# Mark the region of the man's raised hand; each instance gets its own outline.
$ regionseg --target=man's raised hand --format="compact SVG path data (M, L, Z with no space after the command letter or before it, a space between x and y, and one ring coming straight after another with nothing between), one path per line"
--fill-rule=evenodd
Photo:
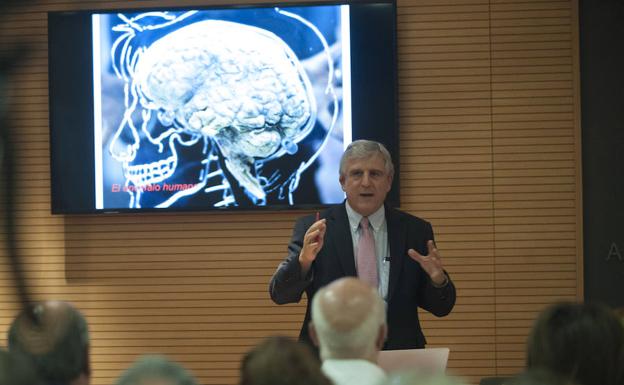
M414 249L409 249L408 254L412 259L419 263L422 268L429 276L432 282L436 285L444 285L447 280L447 278L442 266L441 257L437 249L433 240L429 240L427 243L428 251L428 255L423 256Z
M315 260L316 256L322 247L324 242L324 238L326 231L326 219L320 219L313 223L304 235L303 246L299 255L299 261L301 265L303 275L306 275L313 261Z

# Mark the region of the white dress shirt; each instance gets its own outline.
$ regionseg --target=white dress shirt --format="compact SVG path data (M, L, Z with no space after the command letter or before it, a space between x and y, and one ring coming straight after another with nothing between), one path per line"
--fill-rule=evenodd
M323 361L321 369L326 376L336 385L381 385L386 379L386 373L378 366L366 360L360 359L328 359Z

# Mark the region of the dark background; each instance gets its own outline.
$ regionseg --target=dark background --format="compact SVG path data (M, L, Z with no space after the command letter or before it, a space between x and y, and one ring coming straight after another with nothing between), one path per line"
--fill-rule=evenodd
M624 24L624 1L582 0L580 4L580 54L583 200L584 235L584 288L586 301L601 301L613 306L624 307Z

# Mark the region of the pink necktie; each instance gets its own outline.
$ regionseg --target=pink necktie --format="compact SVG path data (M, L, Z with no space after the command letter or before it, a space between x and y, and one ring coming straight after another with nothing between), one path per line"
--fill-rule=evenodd
M375 244L374 237L369 227L369 223L367 217L362 217L360 224L361 231L357 247L357 269L359 278L373 287L378 288L378 282L377 261L375 251Z

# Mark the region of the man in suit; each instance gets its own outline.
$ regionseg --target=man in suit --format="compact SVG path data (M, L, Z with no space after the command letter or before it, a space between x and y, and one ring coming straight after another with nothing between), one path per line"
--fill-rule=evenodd
M278 267L271 280L269 289L272 300L278 304L299 302L304 291L309 301L299 339L310 343L308 329L312 299L320 288L343 276L358 276L377 288L380 295L386 302L388 334L384 349L388 350L399 349L424 348L426 341L420 326L417 309L422 308L439 317L449 314L455 304L455 286L442 266L440 254L435 246L433 232L430 223L411 215L384 205L384 200L392 185L394 170L390 154L382 144L366 140L358 140L349 145L341 159L339 181L346 194L346 201L341 205L331 207L316 217L312 215L301 218L296 223L288 249L288 256ZM368 245L374 250L373 262L368 264L365 251Z

